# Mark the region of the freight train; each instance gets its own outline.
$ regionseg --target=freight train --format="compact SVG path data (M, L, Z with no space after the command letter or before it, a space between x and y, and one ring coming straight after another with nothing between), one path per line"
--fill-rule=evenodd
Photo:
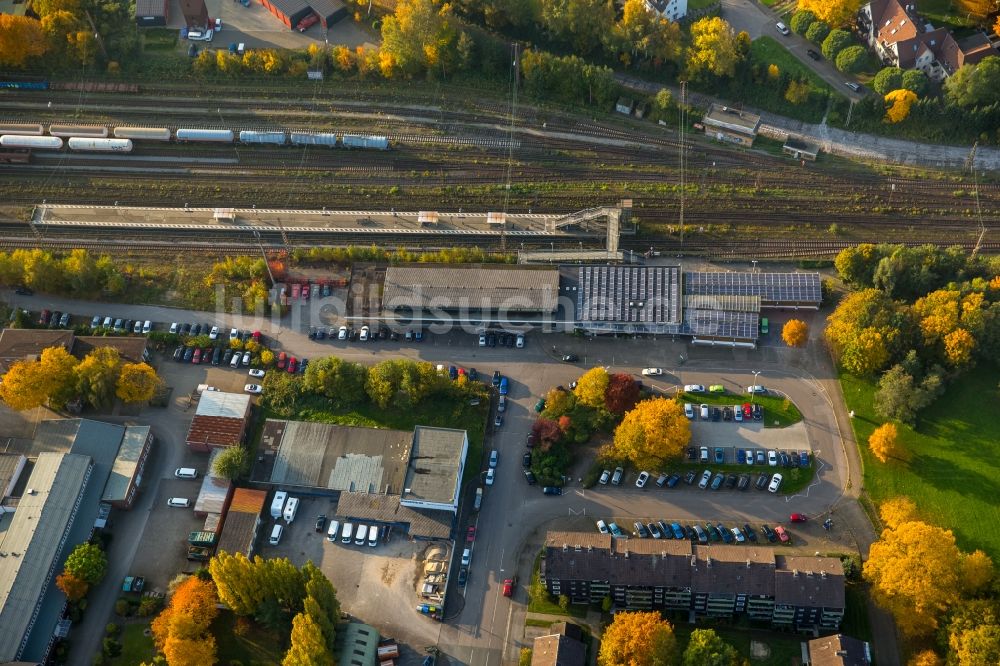
M357 134L270 130L264 131L244 130L237 133L230 129L179 128L173 131L169 128L115 127L111 129L105 126L53 124L49 125L8 123L0 125L0 146L13 149L60 150L64 145L63 138L70 150L129 153L133 148L133 142L159 142L238 143L254 145L277 145L341 147L349 149L388 151L391 146L389 137Z

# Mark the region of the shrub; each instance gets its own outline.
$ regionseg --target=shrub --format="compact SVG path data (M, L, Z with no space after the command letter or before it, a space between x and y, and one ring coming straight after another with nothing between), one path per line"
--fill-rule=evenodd
M821 47L824 56L830 61L834 61L840 52L852 44L852 37L847 31L836 29L831 31L823 41Z
M103 655L108 658L115 658L121 654L122 646L118 641L112 638L105 638L103 641Z
M823 42L830 32L830 26L826 23L822 21L816 21L809 26L804 35L806 39L816 44L820 44Z
M119 630L119 626L114 623L110 623L106 625L105 631L106 635L112 637L118 634Z
M568 611L570 603L570 598L566 595L560 595L558 599L558 604L561 609L565 611Z
M801 10L794 13L790 20L790 27L796 34L804 35L808 29L817 19L816 15L811 10Z
M918 97L922 97L926 96L929 86L929 81L927 76L921 70L907 70L902 73L902 79L899 87L916 93Z
M898 89L902 87L903 70L897 67L885 67L876 74L871 83L871 87L877 92L883 96L889 92Z
M137 614L142 617L149 617L158 613L163 606L163 597L146 596L142 598L138 606Z
M841 71L847 73L855 73L864 69L868 61L868 55L866 50L861 45L853 45L845 48L837 55L835 63L837 68Z
M132 608L128 600L124 599L118 599L115 604L115 613L120 616L124 617L128 617L131 613Z

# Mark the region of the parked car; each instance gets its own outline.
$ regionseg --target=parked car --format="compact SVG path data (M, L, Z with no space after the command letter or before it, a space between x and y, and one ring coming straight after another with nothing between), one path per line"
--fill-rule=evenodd
M531 463L531 452L525 452L522 457L522 464L524 468L530 467Z
M502 427L503 423L503 415L501 414L497 414L495 418L494 423L495 428L499 428Z
M759 404L754 404L752 410L753 419L757 421L763 421L763 407Z
M739 405L733 407L733 418L735 422L743 422L743 412Z
M800 467L809 467L809 454L806 450L799 453L799 463Z
M792 513L790 516L790 521L794 523L795 522L807 522L808 518L805 514L797 513Z
M623 477L624 473L624 469L620 466L615 468L612 478L611 483L616 486L621 484Z
M526 480L529 485L536 485L537 481L533 473L530 469L526 469L524 472Z
M705 463L709 462L709 456L710 456L708 447L704 446L699 448L699 458L700 462Z
M722 523L718 523L716 527L719 532L722 539L726 544L731 544L734 540L734 536Z
M599 479L599 483L602 485L607 485L608 481L610 480L611 474L610 470L604 469Z
M712 472L709 470L705 470L702 475L701 479L699 483L699 488L703 490L707 488L712 476Z
M686 418L693 420L695 417L694 408L691 403L684 403L684 411Z
M636 487L640 488L644 488L650 476L648 472L642 471L639 475L635 483Z
M787 36L791 33L789 29L784 23L779 21L775 24L778 32L783 35Z
M750 474L740 474L738 482L738 489L742 491L746 490L750 484Z
M102 317L99 315L95 315L92 319L90 324L91 328L96 328L100 327ZM172 333L175 331L171 331Z
M195 348L193 356L191 360L192 364L199 364L201 361L202 350L199 348Z
M756 543L759 540L756 534L749 524L744 524L743 529L748 539L752 542Z
M289 374L293 374L297 372L298 366L298 360L293 356L289 358L286 370Z
M672 532L675 539L682 539L685 537L685 533L681 525L677 522L672 522L670 526Z
M649 536L646 526L640 521L634 522L634 527L636 535L640 538L645 538Z
M790 536L787 532L781 525L775 527L773 531L781 543L790 543Z
M543 488L543 494L548 495L552 495L557 496L562 494L562 489L559 487L547 486Z
M361 327L359 340L363 342L369 340L370 336L370 327L366 325Z
M495 479L495 469L491 468L487 471L486 480L485 482L487 486L493 486Z
M624 536L623 532L617 524L611 521L608 525L609 531L613 537L620 538Z
M769 466L774 467L778 466L778 456L776 450L770 450L767 452L768 464Z
M731 473L726 476L726 480L725 484L728 489L733 489L736 487L738 479L737 475Z
M765 473L760 473L755 483L755 487L759 490L763 490L767 487L769 480L769 476Z
M687 485L692 485L697 477L697 474L695 470L690 470L685 474L684 480Z
M773 543L777 540L777 536L773 530L766 524L761 526L761 532L769 542Z
M665 473L661 473L658 477L656 481L656 486L662 488L666 483L669 476Z
M246 393L253 394L262 394L262 387L257 384L246 384L244 389Z
M251 361L251 352L247 351L243 353L242 360L242 365L245 367L249 366ZM294 356L292 360L294 361Z
M766 394L767 390L763 386L759 385L752 385L747 387L746 392L749 394Z
M257 368L248 370L248 376L256 378L262 378L266 375L265 370L261 369L255 369Z
M190 500L186 498L173 497L175 498L169 498L167 502L167 507L182 508L186 508L190 506Z
M741 529L737 527L733 527L730 531L731 531L732 535L737 543L745 543L746 538Z
M860 85L855 82L845 82L845 85L855 92L860 92L861 88Z
M663 537L662 533L658 527L655 522L651 522L646 525L649 534L655 539L659 539Z
M498 451L495 449L491 451L489 462L489 468L496 468L498 464Z
M781 485L783 478L781 474L774 474L768 487L769 492L776 493Z
M69 326L71 317L70 313L63 313L59 321L59 328L66 328Z
M687 385L684 385L684 392L689 393L701 393L705 392L705 386L698 384L691 384Z
M173 353L173 359L175 362L179 362L183 360L183 357L185 349L183 346L178 346Z
M568 354L563 356L562 357L561 361L570 363L579 361L579 357L574 354Z
M662 376L663 372L662 368L646 368L641 371L642 376Z
M725 464L725 453L723 447L716 447L714 451L714 459L716 464Z
M821 55L816 51L812 49L807 49L807 56L814 60L818 61L822 59Z
M669 488L673 488L677 485L681 478L679 474L674 473L670 475L665 485Z
M314 525L314 531L321 533L324 531L326 524L327 518L325 514L320 514L317 518Z
M502 592L503 596L508 597L512 597L514 590L516 587L517 578L516 577L505 579L503 582Z
M41 325L48 325L51 319L51 315L52 315L51 311L47 309L43 309L40 314L38 322Z
M711 490L715 491L719 490L723 482L725 477L722 473L717 473L713 479L711 485Z

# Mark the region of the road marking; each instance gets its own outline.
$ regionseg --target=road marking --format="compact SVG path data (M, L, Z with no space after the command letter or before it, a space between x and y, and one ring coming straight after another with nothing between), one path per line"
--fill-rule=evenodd
M809 492L811 488L820 484L819 475L826 465L823 461L816 457L816 454L820 453L820 450L816 450L813 454L814 461L818 461L819 465L815 471L814 476L814 482L807 486L804 494L796 494L785 498L786 503L790 502L793 499L800 496L808 498L809 496Z

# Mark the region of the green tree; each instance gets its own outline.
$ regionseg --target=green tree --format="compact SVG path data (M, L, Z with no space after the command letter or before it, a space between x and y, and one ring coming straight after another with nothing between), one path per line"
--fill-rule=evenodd
M683 654L682 659L683 666L737 666L740 662L739 654L734 647L724 641L711 629L696 629L690 633L688 645Z
M834 61L840 52L852 44L853 40L850 33L844 30L838 29L833 29L822 42L821 49L824 56L830 61Z
M320 627L329 650L333 650L335 639L335 621L340 615L340 606L336 596L336 592L328 578L310 561L303 566L302 571L305 581L305 588L306 596L303 604L304 612L311 616L314 621Z
M305 613L300 613L294 617L290 639L290 647L284 658L283 666L333 666L334 661L329 649L326 645L320 628L311 616Z
M791 80L786 88L785 99L789 102L795 105L799 105L808 101L810 93L810 88L808 82L803 81Z
M455 61L455 46L457 37L450 5L442 3L438 0L401 0L396 5L394 14L385 18L381 27L382 43L379 53L380 65L384 76L391 77L398 72L409 77L422 71L446 73Z
M120 357L116 349L108 347L99 347L90 352L76 367L77 391L87 402L96 407L101 408L109 406L113 398L118 378L120 363Z
M815 13L809 10L800 10L793 13L789 22L791 29L797 34L804 35L808 29L817 19Z
M945 80L944 87L948 99L958 106L967 108L990 105L1000 100L1000 57L990 56L985 58L976 65L966 64L961 67L951 76Z
M573 46L575 52L585 55L597 50L603 42L609 27L614 24L615 12L612 4L606 0L538 0L542 25L550 35Z
M519 666L531 666L533 654L532 648L521 648L519 654Z
M905 70L902 74L901 83L899 87L914 92L917 96L921 98L926 96L929 90L929 81L927 75L920 70L913 69Z
M216 586L219 598L224 603L236 614L244 616L255 614L264 598L264 589L256 583L257 567L241 553L231 554L221 550L209 561L209 571Z
M809 41L816 44L822 44L822 43L830 33L830 26L826 22L817 20L811 24L804 34L805 38Z
M885 419L894 419L912 426L916 423L917 415L939 396L943 388L943 382L940 375L935 373L928 374L919 384L906 370L903 365L897 364L885 372L880 379L874 398L874 406L877 413Z
M367 369L364 365L343 360L337 357L330 356L310 363L305 373L304 386L306 390L323 395L336 407L343 408L358 404L364 400Z
M737 46L736 34L728 22L718 17L708 17L697 20L690 28L691 42L687 55L687 73L692 78L702 77L707 74L722 77L730 77L734 75L736 67L742 59Z
M98 545L90 543L83 543L77 545L67 558L64 567L64 572L92 586L96 584L102 580L107 570L107 559L105 553Z
M216 456L213 466L213 472L218 476L234 481L244 477L249 470L250 464L249 454L246 449L238 445L228 447L225 451Z
M841 71L847 73L856 73L864 69L867 64L869 59L868 54L864 47L859 45L852 45L841 50L837 55L835 62L836 67Z
M882 69L876 74L871 83L871 87L882 96L887 95L890 91L902 88L903 70L897 67L891 66Z

